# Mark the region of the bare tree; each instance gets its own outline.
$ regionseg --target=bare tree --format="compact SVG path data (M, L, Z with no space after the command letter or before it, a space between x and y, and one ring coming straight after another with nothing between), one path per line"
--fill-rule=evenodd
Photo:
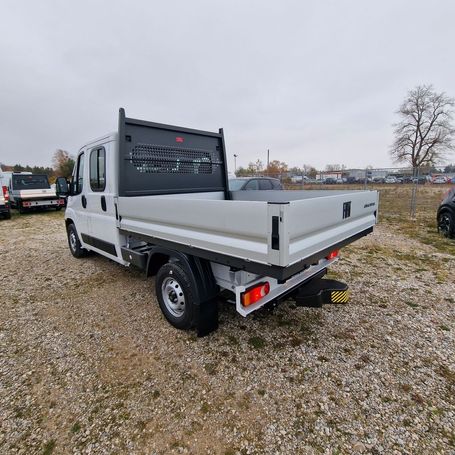
M308 164L304 164L302 168L303 174L308 177L313 178L315 178L317 174L317 171L315 167L314 169L314 166Z
M397 112L402 119L394 125L395 140L389 152L396 162L409 162L414 168L418 168L422 165L431 164L444 159L454 148L454 140L455 130L452 125L452 116L455 100L442 93L436 93L431 85L421 85L410 91Z
M341 171L346 169L346 166L342 164L327 164L325 168L325 170L326 172Z

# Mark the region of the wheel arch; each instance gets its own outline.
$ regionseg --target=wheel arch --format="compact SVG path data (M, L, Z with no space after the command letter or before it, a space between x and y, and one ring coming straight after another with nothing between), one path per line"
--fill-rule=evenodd
M439 220L439 216L444 213L449 213L453 216L455 217L455 209L450 206L451 205L445 204L438 208L437 215L437 220Z
M211 268L210 261L193 256L178 251L156 246L151 252L147 260L146 273L147 277L155 275L162 266L170 262L176 263L182 267L189 276L197 301L202 302L212 299L218 294L219 290Z

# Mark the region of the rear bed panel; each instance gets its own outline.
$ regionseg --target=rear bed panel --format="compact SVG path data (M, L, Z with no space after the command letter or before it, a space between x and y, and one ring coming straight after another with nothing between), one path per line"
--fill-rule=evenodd
M291 264L305 257L311 256L325 247L336 244L344 239L373 226L376 222L376 214L379 194L375 191L354 191L339 194L327 195L322 198L316 198L290 202L288 211L287 224L286 228L289 234L289 240L288 257L283 258L284 264Z

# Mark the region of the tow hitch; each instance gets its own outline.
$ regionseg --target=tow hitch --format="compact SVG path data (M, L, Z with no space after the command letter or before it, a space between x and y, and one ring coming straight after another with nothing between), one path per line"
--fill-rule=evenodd
M295 301L297 306L314 307L322 307L323 304L337 303L347 303L349 299L348 285L339 281L331 279L316 278L305 284L298 289L294 296Z

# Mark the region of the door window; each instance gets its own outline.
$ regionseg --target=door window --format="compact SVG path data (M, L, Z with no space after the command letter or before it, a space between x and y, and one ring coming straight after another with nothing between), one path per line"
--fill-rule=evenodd
M259 179L259 189L262 190L272 190L272 184L270 180L265 179L261 179L260 181Z
M251 180L245 185L245 190L258 190L258 181L255 179Z
M90 156L90 186L93 191L104 191L106 185L105 180L105 149L103 147L92 150Z
M73 194L76 195L81 193L83 189L84 171L84 153L81 153L78 157L76 165L74 170L73 181Z

